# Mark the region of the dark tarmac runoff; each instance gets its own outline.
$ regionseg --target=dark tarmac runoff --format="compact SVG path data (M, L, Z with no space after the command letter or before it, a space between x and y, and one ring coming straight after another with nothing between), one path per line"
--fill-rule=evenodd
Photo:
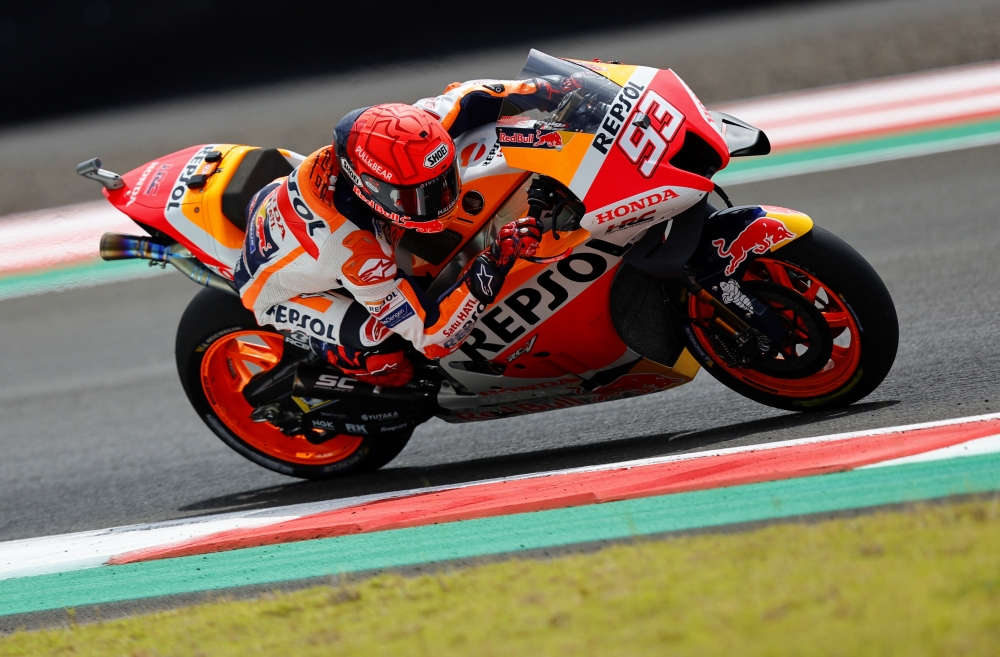
M634 399L475 424L450 425L435 419L420 427L402 454L378 473L327 482L305 482L277 475L247 461L223 445L194 413L184 396L173 365L174 332L184 307L200 288L178 274L0 302L0 541L205 514L289 504L663 455L952 418L1000 411L1000 360L996 319L1000 296L996 266L1000 237L995 196L1000 163L1000 146L990 146L730 187L726 189L736 204L763 203L799 209L855 247L880 273L895 301L900 323L900 348L891 374L871 396L848 408L821 414L795 414L760 406L726 389L705 373L681 389ZM92 146L85 119L58 129ZM51 134L37 127L36 133L18 132L24 145L37 138L46 149ZM0 160L9 157L15 136L0 132ZM63 203L100 198L96 189L88 189L89 196L60 198ZM107 116L87 119L107 132ZM728 98L715 88L716 100ZM157 131L169 124L162 116Z

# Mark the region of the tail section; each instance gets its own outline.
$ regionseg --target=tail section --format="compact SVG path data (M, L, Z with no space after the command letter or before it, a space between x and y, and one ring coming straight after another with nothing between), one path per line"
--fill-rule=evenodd
M111 203L154 235L160 233L176 241L212 272L232 281L234 264L239 256L244 237L245 222L238 192L257 185L263 186L277 175L287 175L303 158L288 151L230 144L206 144L191 147L162 157L121 176L122 185L112 188L105 184L104 193ZM91 178L102 173L98 166L86 168ZM258 167L262 161L273 166L272 160L280 160L280 166ZM262 152L273 157L263 159Z

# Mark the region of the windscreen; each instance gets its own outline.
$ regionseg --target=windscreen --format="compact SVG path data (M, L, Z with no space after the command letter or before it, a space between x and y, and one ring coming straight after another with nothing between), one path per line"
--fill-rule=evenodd
M540 121L544 129L595 134L608 109L622 88L607 78L578 64L550 56L532 49L526 62L517 79L535 83L536 90L534 94L508 97L502 106L500 125L528 127L528 121Z

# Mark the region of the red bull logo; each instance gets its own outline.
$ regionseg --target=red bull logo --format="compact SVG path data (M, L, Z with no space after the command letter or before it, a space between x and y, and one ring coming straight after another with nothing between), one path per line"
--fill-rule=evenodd
M660 391L686 383L687 379L674 377L657 373L639 373L623 375L609 384L595 389L593 402L606 401L621 398L648 394Z
M265 232L265 218L262 216L257 216L254 222L255 231L258 245L258 249L261 254L265 254L273 248L269 241L267 234Z
M543 134L541 130L536 130L536 137L533 146L535 147L542 146L559 150L563 147L563 143L561 135L557 132L551 132Z
M531 133L505 131L498 129L497 134L498 140L501 144L514 146L521 145L533 144L535 140L536 135Z
M720 258L732 258L725 270L726 276L731 276L746 259L749 253L764 254L774 246L798 236L786 228L780 221L765 216L757 219L745 228L732 242L727 248L723 239L713 240L711 244L717 248L717 252Z

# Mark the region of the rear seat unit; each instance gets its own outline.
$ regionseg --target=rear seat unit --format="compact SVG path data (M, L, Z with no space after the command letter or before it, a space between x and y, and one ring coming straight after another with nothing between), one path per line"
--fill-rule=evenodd
M262 148L247 152L222 195L222 211L229 221L242 230L246 231L247 219L246 212L247 206L255 193L275 179L290 174L293 168L277 148Z

